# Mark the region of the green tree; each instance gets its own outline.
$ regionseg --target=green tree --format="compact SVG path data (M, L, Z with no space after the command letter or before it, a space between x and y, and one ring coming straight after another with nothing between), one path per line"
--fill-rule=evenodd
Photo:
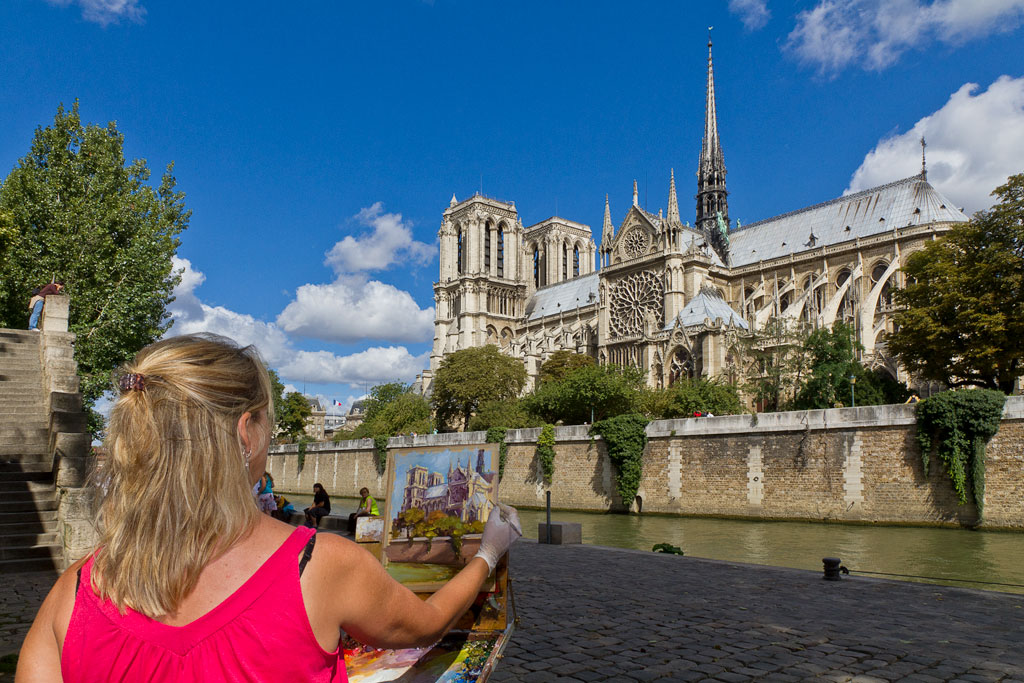
M112 371L143 347L159 338L171 325L166 308L179 277L172 269L172 260L190 216L169 164L156 189L148 183L151 174L144 159L127 162L123 152L124 139L113 121L106 126L81 124L77 100L69 112L59 106L52 126L36 129L29 153L21 159L0 187L0 327L23 327L26 322L26 304L33 289L56 278L64 281L71 301L69 328L76 336L75 353L85 405L90 408L112 384ZM101 430L101 420L94 412L91 427L95 433Z
M654 419L668 419L691 416L697 411L704 413L710 412L717 416L744 413L743 405L736 386L719 381L705 378L681 379L665 390L647 390L644 397L645 412Z
M481 404L471 419L469 425L469 431L483 431L496 427L501 427L512 429L541 426L543 421L529 413L526 409L521 399L507 399L505 400L492 400Z
M305 432L306 421L313 412L308 401L300 392L290 392L283 398L283 413L279 425L282 434L293 439L299 439Z
M579 424L639 410L644 379L642 371L630 366L604 365L582 367L570 373L561 380L548 382L538 387L534 393L523 399L524 405L529 412L550 423Z
M855 399L857 405L876 405L906 398L906 387L888 377L884 371L873 372L855 360L855 353L861 346L855 341L853 327L838 321L832 329L822 328L813 331L807 338L804 347L809 367L804 381L800 385L792 404L795 409L817 409L852 405ZM851 383L851 377L855 377L855 383Z
M456 421L466 429L473 414L485 401L513 399L519 395L526 383L527 375L522 362L503 354L493 345L458 350L444 358L434 378L432 400L439 426L448 427Z
M409 385L399 382L392 382L373 386L370 391L369 395L364 401L364 422L372 421L386 406L409 390Z
M538 384L542 384L563 379L577 369L597 365L592 357L566 350L555 351L539 368Z
M744 388L756 401L760 410L768 412L780 410L791 398L806 369L806 355L803 351L804 333L800 328L791 328L783 318L771 318L760 331L738 341L736 355L749 360Z
M272 394L274 409L274 421L275 431L281 430L281 421L285 411L284 400L284 385L280 380L278 372L273 369L269 369L268 372L272 389Z
M1012 393L1016 378L1023 373L1024 347L1024 174L1016 174L992 193L1000 201L989 210L978 212L968 223L959 225L908 258L903 270L907 278L907 285L895 294L896 303L904 308L894 315L896 331L888 336L888 347L910 371L930 380L941 381L952 387L974 386Z

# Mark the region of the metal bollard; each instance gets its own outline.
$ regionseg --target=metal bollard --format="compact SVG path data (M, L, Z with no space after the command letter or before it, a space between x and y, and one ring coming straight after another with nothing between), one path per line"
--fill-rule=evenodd
M823 558L824 572L823 579L831 581L839 581L841 577L840 576L841 558L828 557Z
M546 542L549 546L551 543L551 493L549 489L546 493Z

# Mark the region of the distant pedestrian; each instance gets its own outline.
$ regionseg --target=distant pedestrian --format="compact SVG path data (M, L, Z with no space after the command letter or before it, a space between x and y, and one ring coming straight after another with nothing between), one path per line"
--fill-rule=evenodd
M38 331L38 322L44 307L46 296L61 294L64 289L64 283L61 281L56 281L34 291L29 303L28 308L30 312L30 316L28 329Z
M313 504L304 510L306 521L306 526L318 528L321 518L329 514L331 510L331 505L329 496L320 483L313 484L314 499Z
M350 534L355 534L357 521L358 517L369 516L379 516L379 510L377 502L370 494L368 488L364 487L360 490L361 501L360 499L359 507L356 512L350 514L348 522L348 530Z

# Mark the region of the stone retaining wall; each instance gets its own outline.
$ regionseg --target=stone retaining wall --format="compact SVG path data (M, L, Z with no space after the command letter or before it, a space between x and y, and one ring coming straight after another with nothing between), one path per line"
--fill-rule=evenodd
M661 421L650 423L638 498L630 508L659 513L777 519L955 525L975 525L979 517L973 504L958 505L948 477L937 462L925 477L916 440L913 406L893 405ZM376 495L383 494L384 479L377 475L372 439L339 443L308 444L303 471L298 471L297 445L272 449L269 468L280 490L307 493L318 480L334 495L353 496L365 485ZM586 426L556 427L555 471L550 488L554 506L565 509L603 511L624 509L615 491L614 473L601 437L591 437ZM984 527L1024 529L1024 396L1007 399L1002 426L988 446ZM534 446L540 429L509 430L506 438L509 448L500 497L515 506L543 507L546 495ZM392 438L388 448L483 443L485 432Z

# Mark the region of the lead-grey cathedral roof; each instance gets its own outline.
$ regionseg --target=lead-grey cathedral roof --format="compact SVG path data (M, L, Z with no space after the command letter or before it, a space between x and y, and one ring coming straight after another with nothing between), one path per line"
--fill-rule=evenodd
M599 279L597 271L589 274L578 277L537 290L528 302L526 309L527 320L534 320L561 312L571 311L598 301L598 287Z
M669 321L663 329L668 330L673 328L677 319L682 327L686 327L704 324L707 321L713 323L720 318L725 325L731 324L742 329L749 329L748 323L718 295L707 292L702 289L700 293L689 301L673 320Z
M944 196L919 175L831 200L820 204L747 225L729 234L731 266L742 266L814 248L843 242L909 226L941 222L964 222L969 219Z

